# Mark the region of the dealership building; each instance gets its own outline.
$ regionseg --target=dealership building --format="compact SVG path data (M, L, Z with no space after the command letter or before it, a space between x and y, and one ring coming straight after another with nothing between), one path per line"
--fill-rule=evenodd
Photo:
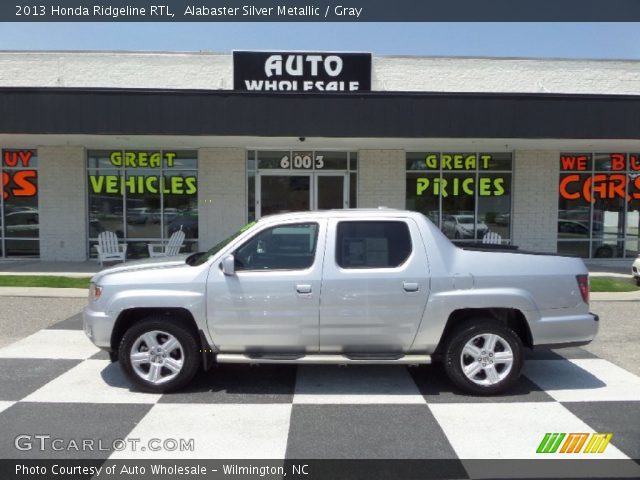
M640 61L605 60L517 59L374 56L367 53L303 52L163 53L81 52L0 52L0 135L2 194L0 201L0 258L38 257L48 261L83 261L94 256L99 233L112 230L128 247L128 259L147 257L147 244L165 241L178 229L186 232L185 252L207 249L245 224L264 215L285 211L386 206L423 212L456 243L480 241L489 231L497 234L501 242L526 250L573 254L588 258L628 258L638 255L640 214Z

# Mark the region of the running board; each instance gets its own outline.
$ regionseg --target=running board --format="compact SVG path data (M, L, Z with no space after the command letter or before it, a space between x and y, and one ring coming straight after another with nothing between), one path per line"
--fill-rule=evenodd
M269 357L263 356L259 357L242 354L229 354L219 353L216 357L217 363L256 364L343 364L348 365L352 364L373 365L406 365L431 364L431 356L423 354L417 355L407 355L397 358L383 358L367 357L350 358L346 355L324 354L316 354L304 355L297 358L277 357Z

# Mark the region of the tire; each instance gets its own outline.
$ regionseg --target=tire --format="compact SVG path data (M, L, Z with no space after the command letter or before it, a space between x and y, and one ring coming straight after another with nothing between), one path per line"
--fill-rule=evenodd
M132 383L144 391L155 393L163 393L179 389L189 383L198 370L200 362L200 347L196 336L176 320L164 315L153 315L133 324L125 333L119 346L118 357L123 370ZM136 354L140 361L135 363L132 359L132 354ZM168 344L171 339L169 350L163 347Z
M635 277L635 281L637 286L640 286L640 277Z
M520 374L523 363L523 348L521 340L513 330L504 324L490 319L478 319L470 322L466 322L448 336L444 346L444 367L447 374L453 383L466 392L477 395L496 395L504 392L514 385ZM495 339L494 348L484 350L487 341ZM467 375L463 369L463 364L467 366L472 375ZM473 356L468 353L474 352ZM511 359L509 364L509 353Z

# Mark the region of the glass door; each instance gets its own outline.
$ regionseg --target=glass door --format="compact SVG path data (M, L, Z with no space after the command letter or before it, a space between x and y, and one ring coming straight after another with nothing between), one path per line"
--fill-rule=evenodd
M347 174L337 173L314 173L315 181L315 188L314 209L321 210L349 208L348 195Z
M258 182L256 182L256 218L267 215L297 211L306 211L311 209L312 189L311 174L280 174L282 173L271 174L261 173L258 177Z

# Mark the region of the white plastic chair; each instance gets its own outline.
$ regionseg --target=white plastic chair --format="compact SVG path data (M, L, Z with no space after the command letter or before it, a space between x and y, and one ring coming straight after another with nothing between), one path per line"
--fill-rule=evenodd
M489 231L483 236L482 241L482 243L485 244L498 244L498 245L502 243L502 239L500 235L495 232Z
M180 229L173 233L166 244L148 244L149 257L161 257L178 255L183 245L185 237L185 234L182 230L182 225Z
M103 231L98 236L98 245L95 246L98 253L98 261L102 267L105 261L119 261L126 262L126 255L127 247L126 243L122 244L118 244L118 238L114 232L108 231Z

